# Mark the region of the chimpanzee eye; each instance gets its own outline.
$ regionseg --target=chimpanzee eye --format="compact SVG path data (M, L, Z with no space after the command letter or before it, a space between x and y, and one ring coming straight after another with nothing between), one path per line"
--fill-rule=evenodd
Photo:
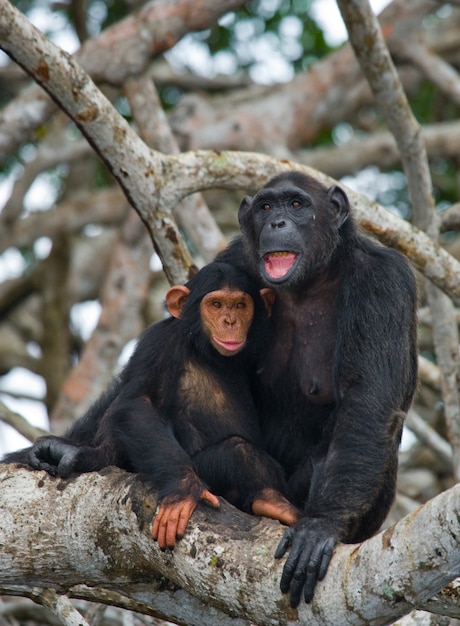
M221 308L221 304L220 301L214 300L216 301L212 301L211 304L212 307L217 309L220 308Z
M300 201L296 200L293 200L291 204L291 205L294 209L298 209L302 206L301 205Z
M242 302L237 303L236 308L241 309L242 309L246 308L246 304L243 300Z
M271 205L269 203L265 203L262 205L262 209L265 211L267 211L271 210Z

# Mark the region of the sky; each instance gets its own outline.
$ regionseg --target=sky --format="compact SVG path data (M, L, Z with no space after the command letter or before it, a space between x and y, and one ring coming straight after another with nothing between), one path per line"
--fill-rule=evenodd
M42 378L20 368L16 368L8 374L0 378L0 399L12 409L25 416L35 425L44 428L48 428L48 419L44 405L40 400L45 395L45 385ZM323 29L328 43L332 45L338 45L347 39L347 34L335 0L316 0L313 6L315 18ZM55 12L36 10L31 16L31 20L38 28L54 31L53 41L71 53L77 48L77 42L74 36L63 30L62 18ZM55 191L53 186L44 174L34 185L28 193L27 204L29 210L44 210L53 204ZM79 314L74 310L72 322L81 326L83 335L89 336L97 322L100 307L92 303L79 306ZM265 82L267 75L271 81L275 77L290 79L286 74L286 66L280 59L261 51L263 61L258 69L260 81ZM0 281L16 276L22 272L23 259L18 251L10 250L0 256ZM29 442L5 425L0 423L0 453L26 446ZM0 182L0 208L4 204L10 193L12 186L12 179ZM22 400L1 393L2 389L20 393L26 388L28 394L37 397L38 401ZM35 245L38 256L44 257L48 254L50 242L44 238ZM391 0L370 0L371 7L377 15ZM197 65L205 65L206 60L200 57L200 52L196 50L197 57L196 61ZM190 47L182 52L190 56ZM44 205L42 198L48 198ZM290 25L295 28L295 24Z
M312 7L315 18L325 32L327 41L331 45L338 45L347 39L347 32L339 11L336 0L316 0ZM370 0L370 5L374 13L378 15L392 0Z

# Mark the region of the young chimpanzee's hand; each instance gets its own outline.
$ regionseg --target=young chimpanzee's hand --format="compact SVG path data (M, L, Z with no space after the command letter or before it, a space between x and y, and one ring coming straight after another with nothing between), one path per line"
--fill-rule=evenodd
M198 503L194 496L189 496L178 501L168 502L167 497L163 500L155 517L152 528L152 538L157 541L160 548L163 549L168 548L173 549L176 544L176 539L181 539L184 535L190 518ZM220 507L218 498L207 489L203 489L200 495L199 499L216 509Z

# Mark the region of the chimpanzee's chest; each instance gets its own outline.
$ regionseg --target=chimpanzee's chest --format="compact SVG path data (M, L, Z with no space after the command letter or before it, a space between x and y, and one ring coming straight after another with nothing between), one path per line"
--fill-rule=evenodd
M277 378L277 385L285 385L301 394L309 402L320 405L333 403L335 398L333 379L334 357L337 341L337 318L333 298L311 298L305 300L292 309L286 307L275 321L276 330L273 337L273 344L268 359L267 368L272 384Z

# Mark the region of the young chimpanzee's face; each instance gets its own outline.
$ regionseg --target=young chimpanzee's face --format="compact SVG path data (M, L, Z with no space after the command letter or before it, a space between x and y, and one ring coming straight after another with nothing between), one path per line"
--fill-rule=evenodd
M244 348L254 313L254 303L252 297L245 292L227 287L206 294L201 301L200 311L203 329L213 347L223 356L232 356Z
M251 329L251 342L254 329L270 316L274 298L274 292L268 288L259 289L257 283L241 270L224 263L213 263L204 267L185 285L178 285L171 287L166 296L166 304L171 315L176 318L180 318L182 324L190 336L194 337L195 346L204 353L211 347L224 357L237 355L246 346Z

